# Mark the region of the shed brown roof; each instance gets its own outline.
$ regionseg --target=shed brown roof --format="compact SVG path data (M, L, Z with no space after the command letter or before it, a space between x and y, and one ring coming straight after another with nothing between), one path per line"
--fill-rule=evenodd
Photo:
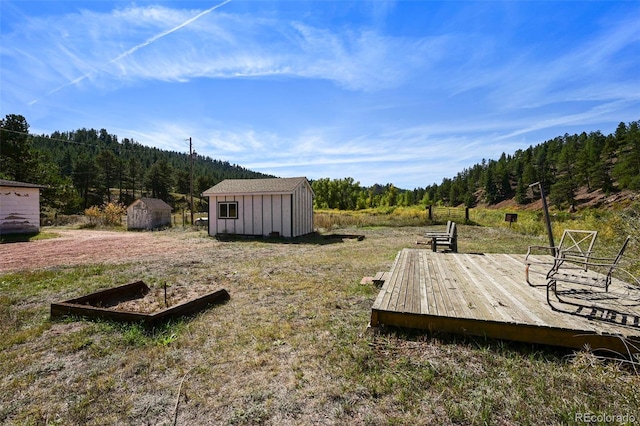
M153 210L172 210L171 206L167 204L167 203L160 199L152 198L146 198L144 197L134 201L129 207L130 207L138 203L143 203L148 209Z
M299 185L308 184L306 177L295 177L293 178L278 178L256 179L228 179L221 182L205 191L202 195L206 196L222 194L244 194L267 193L292 193Z
M9 180L0 179L0 186L16 187L37 188L48 188L46 187L48 186L29 183L13 181Z

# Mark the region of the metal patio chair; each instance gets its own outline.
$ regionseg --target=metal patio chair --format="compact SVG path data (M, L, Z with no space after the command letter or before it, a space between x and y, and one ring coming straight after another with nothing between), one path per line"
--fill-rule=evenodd
M525 257L525 274L527 283L531 286L542 286L547 284L535 284L530 281L530 273L534 272L545 276L553 266L555 258L561 257L566 253L573 252L581 256L585 259L589 259L598 233L597 231L583 230L564 230L562 236L558 245L554 247L536 245L530 246ZM548 257L541 260L535 258L535 255L544 251L551 253L554 258L550 260Z
M615 257L599 257L590 252L588 257L577 251L567 251L562 253L554 258L554 263L547 275L547 303L555 310L623 324L640 328L640 280L620 265L622 259L630 240L628 235ZM614 280L616 284L616 291L609 291ZM553 298L563 304L564 308L553 303Z

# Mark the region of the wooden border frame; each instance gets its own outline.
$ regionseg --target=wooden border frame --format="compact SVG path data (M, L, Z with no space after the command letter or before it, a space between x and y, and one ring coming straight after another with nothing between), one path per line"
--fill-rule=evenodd
M77 298L61 302L51 303L50 313L51 319L74 315L91 318L95 318L126 322L143 322L149 326L170 318L192 314L200 311L213 304L223 303L231 298L225 289L220 289L197 298L151 314L128 311L121 311L108 308L109 305L113 305L117 301L132 300L143 296L151 290L142 280L132 283L96 292ZM95 306L101 304L108 307Z

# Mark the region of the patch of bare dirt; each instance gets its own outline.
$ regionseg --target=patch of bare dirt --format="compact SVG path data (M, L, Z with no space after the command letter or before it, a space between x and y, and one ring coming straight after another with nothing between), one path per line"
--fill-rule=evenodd
M0 244L0 273L14 272L56 266L73 266L82 264L135 262L140 260L168 258L187 249L188 244L180 244L178 239L174 236L159 233L147 232L129 232L98 230L67 230L54 230L61 237L52 239L4 244ZM200 237L201 242L214 242Z
M150 314L196 299L212 291L212 287L207 285L195 284L186 285L184 284L172 285L166 289L166 299L165 296L165 291L164 287L159 287L151 288L149 292L143 297L121 302L116 305L108 307L110 309L120 311Z
M607 208L619 204L623 204L627 202L636 200L640 195L631 191L625 190L620 192L607 195L600 190L590 191L583 187L578 192L575 198L577 204L581 207L590 207L595 208L602 207Z
M601 208L608 209L618 206L622 206L636 200L640 199L640 194L631 191L625 190L607 195L599 189L592 191L585 187L580 187L575 195L575 203L574 208L578 209L591 208ZM543 208L541 199L538 197L526 205L516 203L515 198L507 199L495 204L490 205L485 203L479 203L476 207L503 209L509 209L540 210ZM475 194L481 198L480 192ZM549 204L551 200L547 200Z

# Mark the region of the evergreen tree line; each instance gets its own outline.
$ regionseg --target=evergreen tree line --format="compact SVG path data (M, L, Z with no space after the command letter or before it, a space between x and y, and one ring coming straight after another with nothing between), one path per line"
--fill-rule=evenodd
M55 131L50 135L30 135L27 120L21 115L10 114L0 121L0 178L47 185L42 194L42 205L64 214L80 213L90 206L113 202L128 204L142 195L162 199L178 209L187 208L191 182L191 159L189 153L168 151L142 145L129 138L120 139L105 129L82 129L66 132ZM224 179L270 177L227 162L193 153L193 192L195 197Z
M511 198L521 205L533 201L534 191L529 190L529 185L540 182L551 203L560 208L574 204L576 195L581 188L591 191L600 190L607 194L622 190L640 191L640 130L638 120L627 124L621 122L614 133L606 136L599 131L594 132L560 136L524 150L518 150L512 155L502 154L498 160L485 160L459 173L454 178L444 178L442 183L411 190L398 189L391 184L383 186L362 187L353 178L335 179L321 179L311 182L315 195L315 207L320 208L343 209L359 209L389 206L435 205L475 207L479 204L492 205Z
M495 204L508 199L524 204L532 201L533 192L528 190L529 185L538 182L542 184L552 204L563 207L574 203L578 189L585 188L590 191L601 190L606 194L626 189L640 192L640 136L639 121L626 124L621 122L614 133L605 136L600 131L561 136L510 155L503 153L498 160L485 160L437 184L411 190L400 189L391 184L363 187L351 177L340 179L323 178L311 182L315 195L315 207L348 210L393 206L437 205L474 207L479 204ZM65 214L78 213L91 206L116 201L126 204L141 196L149 196L163 199L178 209L187 207L187 198L190 188L190 157L188 153L175 152L144 146L129 138L120 139L106 130L84 129L67 132L55 132L50 135L32 135L28 133L29 125L24 117L11 114L0 120L0 178L48 185L43 192L43 205ZM194 197L226 178L249 178L272 177L222 161L193 154Z

